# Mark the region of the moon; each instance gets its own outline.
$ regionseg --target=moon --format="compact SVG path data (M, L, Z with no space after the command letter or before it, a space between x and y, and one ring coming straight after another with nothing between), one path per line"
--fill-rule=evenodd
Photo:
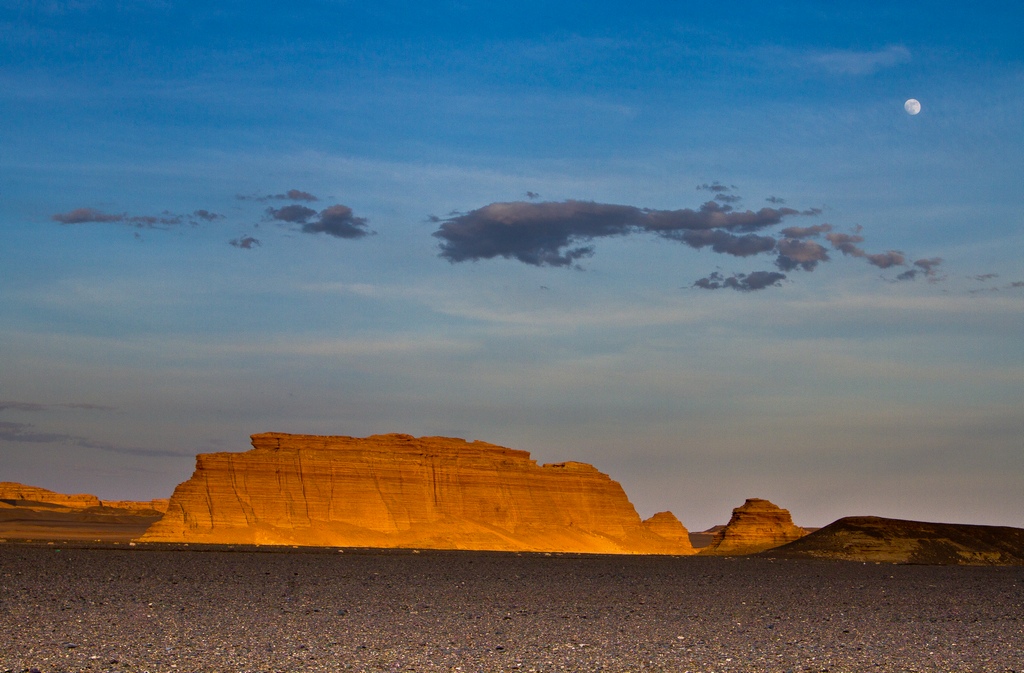
M919 101L915 99L911 98L906 101L904 105L905 111L910 115L917 115L921 110L921 105Z

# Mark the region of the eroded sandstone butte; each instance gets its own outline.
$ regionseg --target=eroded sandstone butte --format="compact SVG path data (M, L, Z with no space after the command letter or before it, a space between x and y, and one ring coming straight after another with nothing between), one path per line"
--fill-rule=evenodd
M392 434L363 438L265 433L252 436L253 449L243 453L199 454L193 476L174 490L167 513L139 539L145 542L178 542L521 551L549 551L617 553L693 554L684 526L661 513L643 523L619 484L588 464L569 462L539 466L527 453L478 441Z
M733 510L729 523L715 534L710 544L699 551L703 555L742 555L756 553L792 542L806 535L807 531L793 524L789 511L779 507L767 500L756 498L749 498L741 506Z

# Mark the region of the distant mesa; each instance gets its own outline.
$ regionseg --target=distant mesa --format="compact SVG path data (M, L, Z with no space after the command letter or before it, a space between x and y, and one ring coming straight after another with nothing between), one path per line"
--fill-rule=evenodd
M63 494L39 487L12 482L0 482L0 539L119 541L128 541L141 534L166 511L169 501L165 499L146 501L104 501L91 494Z
M729 523L716 532L707 546L699 550L700 555L732 556L752 554L784 545L807 535L807 531L793 524L789 511L779 507L767 500L756 498L749 498L743 505L733 510Z
M149 514L166 512L170 499L156 499L145 501L111 500L102 500L92 494L64 494L39 487L4 481L0 483L0 501L10 506L17 506L31 508L47 508L60 507L76 510L100 507Z
M588 464L573 462L539 465L527 453L478 441L390 434L362 438L265 433L251 436L253 449L243 453L199 454L193 476L174 490L167 513L139 539L144 542L289 545L636 554L694 554L687 531L674 515L664 511L643 522L618 483Z
M842 518L803 538L763 554L780 558L826 559L867 562L883 562L907 564L952 565L1024 565L1024 529L1008 527L920 522L868 516Z

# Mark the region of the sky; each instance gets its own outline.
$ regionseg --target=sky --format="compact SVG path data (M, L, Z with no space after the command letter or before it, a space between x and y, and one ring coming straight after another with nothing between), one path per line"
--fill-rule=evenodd
M1005 2L711 3L495 2L169 2L161 0L0 0L0 479L114 499L164 498L193 472L195 453L247 450L249 434L268 431L359 436L392 432L477 439L530 452L540 462L587 461L620 482L642 516L669 509L692 531L720 524L749 496L771 499L808 527L855 515L1024 527L1024 9Z

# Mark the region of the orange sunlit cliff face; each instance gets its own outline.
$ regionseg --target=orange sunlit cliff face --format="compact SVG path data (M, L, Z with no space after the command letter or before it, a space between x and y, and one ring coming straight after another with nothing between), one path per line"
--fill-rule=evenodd
M525 452L476 441L437 437L417 438L399 433L362 438L266 433L252 436L253 449L243 453L200 454L194 475L175 489L167 513L139 539L148 542L183 542L522 551L550 551L635 554L694 554L684 527L671 513L661 513L643 522L618 483L588 464L571 462L540 466Z

